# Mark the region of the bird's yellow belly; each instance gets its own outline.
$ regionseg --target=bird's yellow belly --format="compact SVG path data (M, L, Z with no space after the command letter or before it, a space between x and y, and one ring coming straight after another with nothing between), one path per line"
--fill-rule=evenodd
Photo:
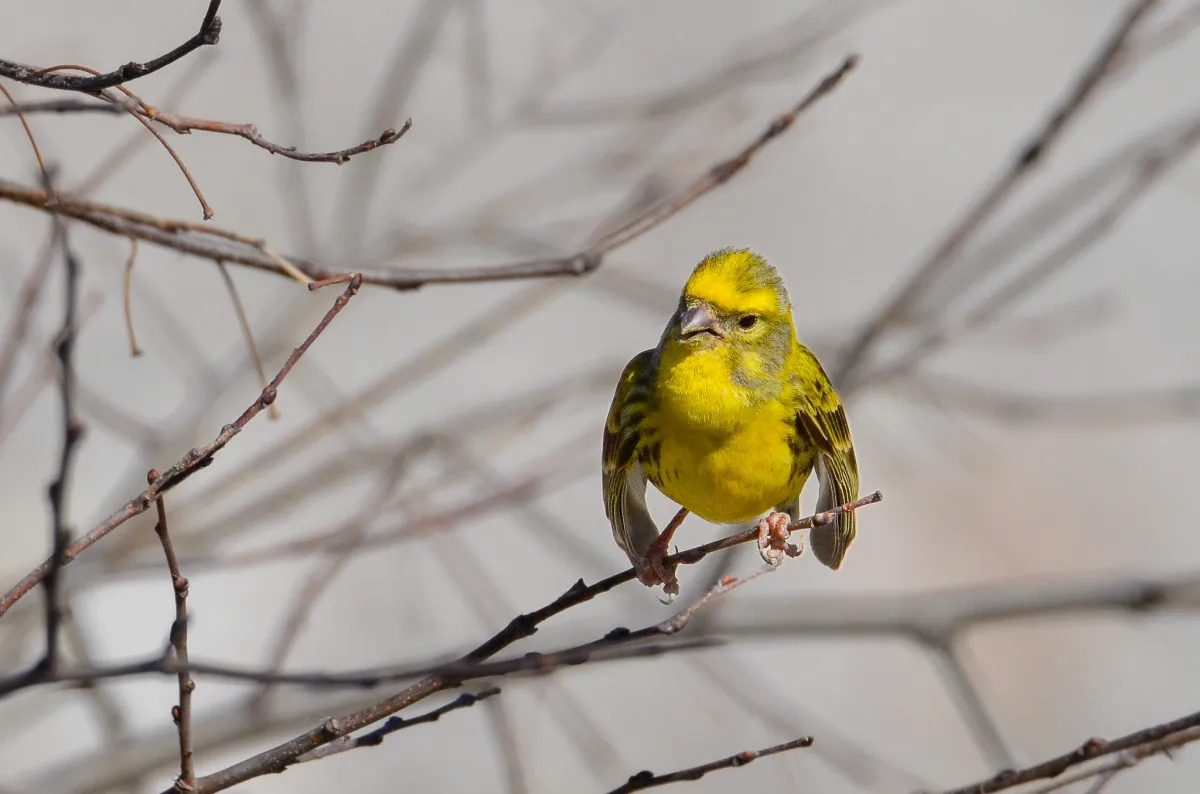
M789 446L784 423L778 419L764 417L764 421L756 422L733 434L722 437L687 432L663 433L656 466L650 467L648 473L655 486L669 498L707 521L726 524L745 522L796 498L812 466L795 465L795 454Z

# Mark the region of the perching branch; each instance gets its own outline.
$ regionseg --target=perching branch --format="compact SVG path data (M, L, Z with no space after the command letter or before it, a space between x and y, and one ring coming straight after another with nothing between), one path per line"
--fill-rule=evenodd
M337 673L315 672L280 672L213 663L189 662L186 666L164 654L151 658L100 669L60 671L59 675L29 680L21 677L0 682L0 696L31 686L55 683L91 683L102 680L158 674L178 675L188 673L245 682L323 687L374 687L424 676L441 682L435 691L459 685L468 680L550 670L597 660L658 653L678 646L645 645L647 641L671 637L688 625L692 617L711 602L774 568L768 568L742 578L724 577L701 598L667 620L639 630L613 629L596 640L549 653L531 653L513 659L487 661L516 641L533 636L539 624L636 578L635 570L631 568L587 586L580 580L559 598L537 611L518 616L497 634L457 661ZM714 552L757 540L757 528L744 531L667 557L668 564L695 564ZM876 492L858 500L790 523L790 532L828 523L836 516L882 500L882 493ZM389 715L386 711L358 728ZM431 691L412 701L424 699Z
M198 780L196 794L211 794L265 774L281 772L303 755L410 706L438 692L461 685L464 681L521 671L541 671L602 658L604 650L624 651L623 647L645 639L672 636L685 628L697 611L731 590L753 580L764 571L739 579L726 578L702 598L667 620L637 631L618 629L595 641L550 655L530 654L515 660L487 663L488 659L518 640L532 636L542 622L634 578L635 572L631 569L588 587L580 581L562 596L539 610L518 616L488 640L453 663L411 685L400 692L370 707L327 720L319 726L273 748ZM633 647L630 653L657 652L661 646Z

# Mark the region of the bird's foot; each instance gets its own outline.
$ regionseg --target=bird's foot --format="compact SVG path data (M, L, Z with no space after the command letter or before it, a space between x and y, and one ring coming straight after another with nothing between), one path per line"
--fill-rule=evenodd
M656 540L640 559L636 560L634 566L638 580L646 586L651 587L662 584L665 592L669 598L679 594L680 588L675 573L677 563L666 563L668 544Z
M788 542L791 534L789 527L791 519L788 514L780 512L773 512L761 519L758 525L758 544L760 555L766 563L774 567L781 563L784 556L791 557L798 557L802 552L802 547Z

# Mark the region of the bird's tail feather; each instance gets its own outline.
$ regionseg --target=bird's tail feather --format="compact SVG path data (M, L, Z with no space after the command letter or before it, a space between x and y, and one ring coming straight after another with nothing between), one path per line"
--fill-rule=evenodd
M858 486L857 467L844 460L822 454L818 456L816 468L820 487L817 512L824 512L857 499ZM811 527L809 538L810 546L819 561L835 571L839 568L856 532L856 520L853 511L837 515L830 523Z
M618 544L627 554L632 562L642 557L658 537L659 531L650 514L645 500L646 478L640 463L635 463L627 472L625 481L619 491L618 512L613 523L614 536Z

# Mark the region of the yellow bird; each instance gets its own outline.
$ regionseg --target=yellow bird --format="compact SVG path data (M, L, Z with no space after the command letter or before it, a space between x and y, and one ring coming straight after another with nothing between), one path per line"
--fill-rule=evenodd
M788 292L777 270L758 254L746 249L725 249L712 253L695 267L656 348L635 355L622 372L608 415L603 438L603 490L606 512L617 544L625 551L644 585L662 584L669 595L680 592L673 567L663 563L673 534L689 511L714 524L744 524L770 511L758 524L760 554L771 565L800 551L788 545L788 521L799 517L800 494L814 467L820 483L819 512L857 499L859 483L857 463L847 419L838 395L814 354L797 340ZM837 570L855 534L855 514L847 513L810 531L810 545L820 562ZM683 509L661 534L649 513L645 498L647 480Z

